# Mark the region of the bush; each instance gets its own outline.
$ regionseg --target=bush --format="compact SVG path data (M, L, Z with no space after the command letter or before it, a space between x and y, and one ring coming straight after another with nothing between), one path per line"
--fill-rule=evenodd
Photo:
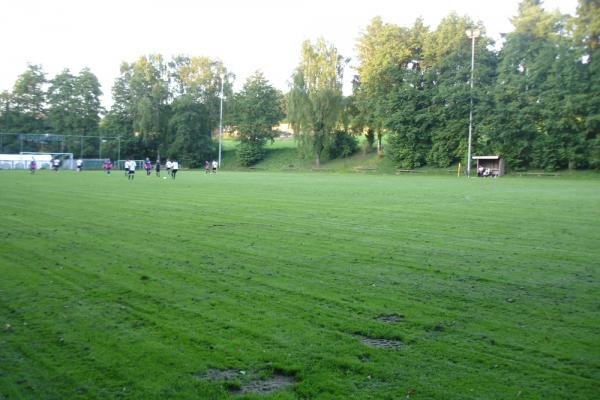
M262 143L252 142L241 142L237 150L237 154L238 160L241 165L245 167L250 166L255 164L264 158L265 154L264 148Z
M425 164L426 155L428 149L427 145L421 144L415 140L416 136L418 132L415 130L408 130L402 134L394 132L389 134L387 152L389 156L396 166L403 168L411 169L420 167Z
M333 139L326 148L326 151L330 159L339 158L343 158L348 157L352 155L358 151L358 141L354 136L342 131L338 131L333 134Z

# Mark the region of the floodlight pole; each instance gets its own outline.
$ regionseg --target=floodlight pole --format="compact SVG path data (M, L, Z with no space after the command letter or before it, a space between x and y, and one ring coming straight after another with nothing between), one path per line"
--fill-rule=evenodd
M470 90L470 107L469 120L468 143L467 168L467 177L471 177L471 159L472 137L473 113L473 96L474 74L475 48L475 38L479 37L480 33L479 29L468 29L465 33L472 41L472 50L471 67Z
M219 168L221 168L222 154L222 134L223 128L222 130L223 108L223 98L224 78L224 74L220 75L221 80L220 101L220 110L219 131L219 145L218 162Z

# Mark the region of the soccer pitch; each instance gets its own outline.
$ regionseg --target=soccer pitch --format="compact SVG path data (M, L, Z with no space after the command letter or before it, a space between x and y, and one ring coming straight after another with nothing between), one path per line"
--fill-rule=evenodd
M210 399L243 398L301 399L505 399L597 399L600 368L600 180L549 178L468 179L451 177L395 176L307 173L216 173L182 171L175 181L138 173L134 181L128 181L122 172L41 172L32 176L23 171L1 171L0 184L0 399Z

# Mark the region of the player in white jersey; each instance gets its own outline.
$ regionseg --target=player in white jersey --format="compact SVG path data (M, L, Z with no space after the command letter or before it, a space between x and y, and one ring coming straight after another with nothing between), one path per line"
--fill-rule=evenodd
M172 168L171 176L172 174L172 179L175 179L176 175L177 172L179 168L179 164L177 160L174 160L171 164L171 170Z
M128 180L133 180L135 175L136 164L135 161L131 160L129 160L128 163Z

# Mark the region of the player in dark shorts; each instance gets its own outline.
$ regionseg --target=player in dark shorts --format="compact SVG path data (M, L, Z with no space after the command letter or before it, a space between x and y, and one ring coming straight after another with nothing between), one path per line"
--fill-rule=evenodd
M136 165L135 161L131 160L129 161L128 170L128 180L133 180L134 178L135 173Z
M174 160L171 165L172 168L171 173L172 179L174 179L176 178L176 174L179 168L179 164L177 160Z
M161 169L160 160L157 159L156 164L155 171L156 169L156 176L159 177L160 177L160 171Z

